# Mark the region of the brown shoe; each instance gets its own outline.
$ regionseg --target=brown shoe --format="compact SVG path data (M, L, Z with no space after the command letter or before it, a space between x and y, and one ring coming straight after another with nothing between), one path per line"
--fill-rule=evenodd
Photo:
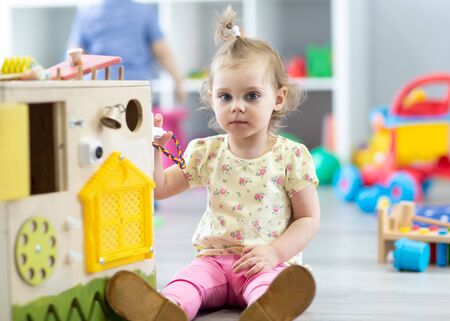
M107 284L106 295L106 299L113 310L122 317L130 321L188 321L187 317L184 311L176 304L164 297L155 290L144 280L136 274L125 270L114 274Z
M314 279L309 270L302 266L290 266L283 270L273 281L265 293L256 301L245 309L241 315L239 321L291 321L304 312L311 303L315 295L316 288Z

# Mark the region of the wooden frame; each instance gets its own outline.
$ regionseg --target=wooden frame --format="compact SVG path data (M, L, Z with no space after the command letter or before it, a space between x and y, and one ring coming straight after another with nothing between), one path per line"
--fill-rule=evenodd
M42 139L43 145L38 140L26 156L33 157L36 151L53 154L44 159L52 160L52 183L48 186L43 186L38 193L29 193L16 199L7 198L0 203L0 283L3 285L0 290L0 320L23 320L44 321L48 316L46 306L42 306L43 312L28 312L40 307L33 305L36 300L48 300L52 302L60 302L59 313L60 319L72 306L70 302L65 307L60 297L56 300L51 298L76 293L79 286L84 292L92 288L92 283L100 284L117 271L123 269L137 271L150 280L154 280L155 266L153 258L133 262L129 261L117 266L93 273L88 272L85 265L86 250L84 246L84 210L79 198L79 192L98 171L104 161L114 152L119 152L151 180L153 176L153 149L152 144L153 120L151 116L151 106L150 87L148 81L85 81L70 80L66 81L12 81L0 82L0 111L6 104L25 103L29 108L41 108L45 111L35 114L39 121L46 122L44 131L39 128L29 131ZM55 234L57 249L56 259L52 263L51 275L38 285L32 285L26 282L17 267L17 236L23 224L34 217L42 217L50 224ZM121 115L122 128L114 129L103 126L100 120L104 115L105 107L119 104L126 106L131 103L140 105L139 125L131 131L126 122L126 111ZM93 161L86 163L81 162L81 143L85 137L101 143L102 155ZM47 165L37 160L37 172L42 168L47 170ZM147 213L151 215L153 204L149 205ZM86 306L83 313L89 313L91 306ZM99 295L104 299L104 293Z
M394 249L393 242L401 238L406 238L419 241L431 243L450 243L450 234L440 235L438 230L434 231L428 230L425 235L419 230L412 230L415 210L415 206L414 202L408 202L404 201L392 206L390 213L389 212L389 201L385 198L381 198L378 203L377 207L378 223L378 263L386 263L386 259L388 252Z

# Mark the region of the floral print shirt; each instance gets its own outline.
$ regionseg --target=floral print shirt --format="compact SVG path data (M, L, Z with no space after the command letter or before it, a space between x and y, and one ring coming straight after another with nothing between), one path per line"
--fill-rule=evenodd
M319 185L311 155L305 146L278 135L276 142L270 151L255 159L241 159L233 155L228 147L228 135L219 135L191 141L185 152L186 167L184 172L190 187L205 186L208 192L208 197L206 210L201 219L193 236L193 244L199 256L214 255L241 254L242 247L259 244L269 244L286 230L291 220L292 213L290 199L294 194L310 184ZM288 261L292 263L301 264L301 253Z

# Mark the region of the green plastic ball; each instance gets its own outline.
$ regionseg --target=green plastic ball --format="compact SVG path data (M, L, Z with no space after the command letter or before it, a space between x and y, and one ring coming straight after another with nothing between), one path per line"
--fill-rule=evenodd
M332 183L334 175L340 167L340 163L338 159L330 152L323 147L319 146L311 150L311 153L316 170L316 173L321 185L328 185Z
M291 133L287 132L280 132L280 135L288 139L298 143L302 143L302 140L297 136Z

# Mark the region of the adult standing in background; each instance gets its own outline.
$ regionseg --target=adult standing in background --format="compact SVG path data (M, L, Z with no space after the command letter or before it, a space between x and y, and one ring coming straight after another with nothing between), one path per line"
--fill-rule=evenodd
M156 62L168 72L174 80L176 97L179 102L183 102L187 98L182 86L183 78L177 67L172 53L160 29L157 14L157 9L155 4L138 3L131 0L101 0L92 5L78 8L73 24L69 42L70 48L78 47L83 48L86 54L109 55L120 56L125 70L124 76L125 80L149 80L157 76ZM118 73L114 68L111 73L111 79L117 79Z

